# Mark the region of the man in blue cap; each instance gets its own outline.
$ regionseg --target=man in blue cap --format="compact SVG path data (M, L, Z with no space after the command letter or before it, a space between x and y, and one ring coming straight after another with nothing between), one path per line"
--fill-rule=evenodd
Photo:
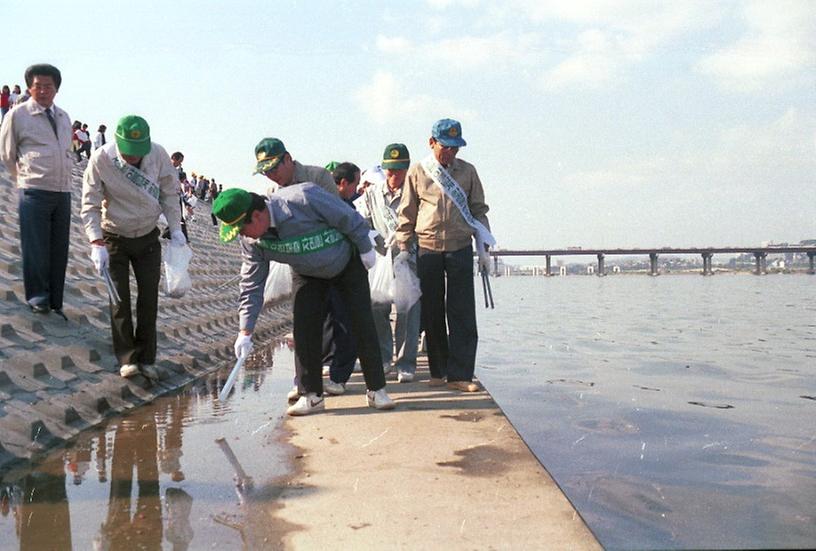
M415 235L418 242L417 268L421 289L421 318L427 342L431 386L442 386L447 381L448 388L465 392L475 392L479 390L473 379L478 338L476 323L473 275L473 248L470 240L475 238L480 270L489 269L488 247L496 242L490 233L483 187L474 165L457 158L458 149L466 145L459 122L451 119L441 119L434 124L429 142L432 154L409 168L398 212L398 224L395 238L402 255L408 255L411 240Z

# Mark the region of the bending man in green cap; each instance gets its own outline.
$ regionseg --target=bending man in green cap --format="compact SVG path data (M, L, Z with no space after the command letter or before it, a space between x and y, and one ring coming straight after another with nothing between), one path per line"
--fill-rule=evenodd
M239 317L240 329L235 344L235 353L238 358L249 353L252 347L251 336L263 304L263 292L271 261L290 264L293 274L293 328L296 358L302 367L301 384L306 392L286 411L290 415L307 415L324 409L322 370L322 336L329 288L337 287L349 313L367 388L367 404L377 409L392 409L394 404L385 391L385 381L371 308L367 271L373 266L376 254L368 237L368 226L355 210L312 182L285 185L265 197L235 187L221 192L213 205L213 212L222 222L220 233L222 242L230 242L240 235L243 260L241 271ZM281 158L265 150L263 140L256 149L257 171L272 179L268 165L276 166Z
M177 172L164 148L151 141L148 123L140 116L128 115L119 120L114 141L94 151L84 174L81 215L91 247L91 257L100 276L107 270L121 300L118 304L110 303L113 350L120 363L120 376L129 377L141 373L153 379L159 378L154 366L156 359L156 324L161 261L161 248L157 223L162 212L168 223L172 246L186 246L186 240L180 226L179 189ZM136 328L134 332L131 310L129 275L131 265L137 282Z

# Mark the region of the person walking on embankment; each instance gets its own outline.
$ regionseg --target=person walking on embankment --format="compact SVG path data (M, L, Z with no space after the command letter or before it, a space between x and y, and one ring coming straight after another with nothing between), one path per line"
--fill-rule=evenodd
M71 205L71 185L73 161L71 119L65 111L53 104L62 82L61 73L56 67L46 64L28 66L25 72L25 81L32 99L11 110L6 116L0 129L0 157L19 189L19 217L25 301L34 313L47 314L52 310L62 316L65 275L68 258Z
M157 379L155 366L157 347L156 325L161 262L158 221L163 213L170 229L171 246L185 246L187 241L180 228L179 189L177 172L164 148L151 140L149 125L141 116L127 115L119 120L114 141L94 151L84 174L81 215L91 247L91 257L100 276L107 269L121 300L118 304L110 303L111 327L114 352L120 364L120 376L131 377L140 372L151 379ZM131 265L137 282L136 326L134 331L131 309L129 277Z

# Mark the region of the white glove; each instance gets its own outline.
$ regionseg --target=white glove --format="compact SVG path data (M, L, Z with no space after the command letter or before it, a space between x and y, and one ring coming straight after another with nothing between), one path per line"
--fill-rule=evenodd
M362 262L366 269L369 270L373 268L376 262L376 253L373 248L365 253L361 253L360 256Z
M102 275L103 270L107 269L109 264L109 255L106 246L91 244L91 257L98 274Z
M491 267L491 259L489 253L486 251L481 251L478 256L479 260L478 259L479 271L480 273L484 272L489 274Z
M182 231L180 230L175 230L171 232L171 245L176 246L184 246L188 243Z
M235 357L239 359L243 356L248 356L254 346L251 339L251 335L248 335L240 331L238 335L234 344Z

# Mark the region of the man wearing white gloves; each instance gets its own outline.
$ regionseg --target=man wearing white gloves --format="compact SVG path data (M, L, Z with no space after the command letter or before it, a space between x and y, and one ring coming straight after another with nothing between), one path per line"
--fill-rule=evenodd
M148 123L140 116L128 115L118 121L114 141L94 151L84 174L81 215L91 246L91 258L100 276L108 271L121 300L118 304L111 303L111 325L114 352L120 364L120 376L130 377L140 373L156 380L156 325L161 262L161 248L157 223L161 214L165 216L170 230L171 246L187 246L180 224L178 176L164 147L151 141ZM132 265L137 284L136 326L134 331L131 309L129 274Z
M322 371L322 336L329 289L332 285L338 290L349 313L366 384L368 405L377 409L392 409L394 404L385 391L385 380L371 308L367 272L374 264L376 255L368 236L368 226L356 211L315 184L308 182L283 186L265 197L235 187L221 192L213 205L213 212L222 222L220 236L222 241L229 242L241 235L242 260L239 313L240 331L234 345L237 358L248 354L252 347L251 336L263 303L263 292L271 261L290 264L293 274L293 328L296 356L302 367L301 384L306 392L286 411L290 415L306 415L324 410ZM256 147L257 173L269 174L268 167L277 165L282 154L276 146L277 140L264 139Z
M434 124L429 142L432 153L409 169L400 202L396 241L401 251L408 251L413 237L418 239L417 271L421 289L421 318L427 342L431 386L447 385L450 389L476 393L480 388L472 382L478 338L475 314L472 237L476 242L480 271L489 269L488 247L496 243L490 233L483 187L474 166L456 157L459 149L466 145L459 122L451 119L441 119Z

